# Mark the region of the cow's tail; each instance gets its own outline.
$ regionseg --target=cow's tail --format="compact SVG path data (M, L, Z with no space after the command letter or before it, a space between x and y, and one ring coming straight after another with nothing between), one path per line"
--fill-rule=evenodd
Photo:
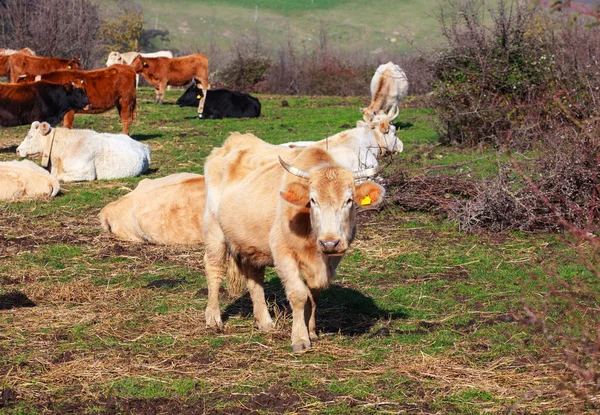
M133 100L130 107L132 116L132 122L136 122L137 118L137 99Z
M238 255L228 254L228 262L226 274L227 286L228 293L232 297L237 297L241 296L244 291L245 281L245 277L242 271L242 263L240 258Z

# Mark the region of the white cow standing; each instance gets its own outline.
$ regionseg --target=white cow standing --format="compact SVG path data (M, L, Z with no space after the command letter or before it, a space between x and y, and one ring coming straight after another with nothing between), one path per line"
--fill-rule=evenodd
M380 65L377 69L371 81L370 88L372 99L370 105L366 108L361 109L365 121L369 122L378 114L386 114L390 116L394 114L392 119L395 119L399 111L398 106L399 102L407 96L409 85L407 77L404 71L397 65L390 61L390 62Z
M17 154L21 157L42 155L42 166L50 166L50 173L61 181L69 182L74 181L88 181L98 179L114 179L138 176L148 169L150 161L150 146L140 143L123 134L98 133L91 130L53 128L46 122L36 122L32 123L31 127L24 140L17 149Z
M173 55L171 51L161 51L149 53L131 52L125 52L121 53L116 51L109 52L109 55L106 63L106 67L117 64L131 65L134 59L139 55L150 58L161 57L173 58ZM136 74L136 88L138 87L140 74Z
M14 200L50 197L56 196L60 189L59 181L46 170L29 160L16 161L0 162L0 200Z

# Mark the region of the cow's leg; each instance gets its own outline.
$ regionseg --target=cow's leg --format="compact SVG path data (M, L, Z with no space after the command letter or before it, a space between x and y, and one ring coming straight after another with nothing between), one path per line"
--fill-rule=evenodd
M244 270L247 277L247 285L253 304L253 313L257 327L261 330L269 331L274 329L274 324L269 313L265 298L264 287L265 267L256 267L244 264Z
M120 102L120 100L117 104L117 109L119 113L121 119L122 127L122 133L128 135L132 117L131 107L128 102Z
M208 76L200 78L195 78L197 82L199 82L201 86L202 92L203 94L199 102L198 111L198 116L199 118L203 118L203 112L205 100L206 98L207 90L210 89L210 85L208 81Z
M165 80L164 82L160 82L157 89L156 90L156 95L155 104L162 104L167 83Z
M320 296L321 290L310 289L311 297L310 296L311 306L311 312L308 324L309 338L313 341L317 340L318 336L316 332L316 308L318 300Z
M212 215L205 215L203 219L203 237L205 248L205 253L204 258L205 264L205 268L208 290L208 298L205 313L205 318L207 327L222 329L223 325L220 313L219 300L219 291L226 269L227 250L223 233L216 218Z
M299 351L311 348L311 343L307 325L310 320L312 309L311 301L309 300L310 292L302 279L297 265L292 258L274 258L277 265L277 272L280 277L285 288L287 297L290 303L292 310L293 317L292 332L292 347L293 351Z
M75 110L71 110L66 113L63 119L63 126L67 128L72 129L74 121Z

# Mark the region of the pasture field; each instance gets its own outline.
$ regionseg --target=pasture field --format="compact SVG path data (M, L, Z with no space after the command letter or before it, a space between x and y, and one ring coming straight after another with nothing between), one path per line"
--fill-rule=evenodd
M153 147L151 171L141 178L61 185L61 194L53 200L0 204L0 413L5 414L376 414L472 414L495 413L532 414L597 413L597 408L556 385L569 381L559 354L544 346L543 335L528 322L523 304L534 310L544 309L548 318L562 316L566 304L548 295L552 270L565 279L579 278L598 288L585 268L574 260L578 251L560 235L512 233L472 235L461 233L453 222L439 215L405 211L390 201L381 210L360 213L357 239L338 268L338 277L320 299L316 317L320 338L311 350L293 354L290 347L291 317L279 279L269 270L266 292L279 329L268 334L254 330L249 295L230 299L224 291L220 302L227 321L223 333L205 329L203 310L207 301L202 247L164 247L120 242L103 233L96 216L104 205L131 191L142 178L155 178L178 172L203 172L203 159L233 131L250 132L272 143L319 139L354 126L366 98L349 98L260 96L263 115L258 119L198 121L195 108L179 108L173 104L181 91L167 91L163 107L152 104L154 91L142 88L132 137ZM407 104L397 119L406 152L396 155L382 175L409 178L425 172L468 170L480 178L496 170L496 156L490 148L476 151L447 148L437 144L432 111ZM102 115L75 117L75 127L121 132L116 110ZM28 126L0 130L0 161L12 160ZM167 280L158 288L147 287L156 280ZM390 195L404 190L388 186ZM247 203L261 203L259 194Z
M380 0L375 7L358 0L266 0L256 1L240 0L214 1L176 0L167 2L156 0L142 0L141 4L144 11L145 27L149 29L157 28L169 31L169 43L155 45L161 48L171 49L175 48L185 53L197 51L207 54L212 40L219 48L227 50L233 47L235 41L249 41L247 48L258 37L267 51L282 46L287 49L288 40L292 41L298 52L315 50L319 45L322 24L326 27L329 46L346 51L358 51L362 54L384 52L395 55L414 51L400 36L405 35L423 47L437 45L441 40L441 34L434 16L440 6L435 0L420 1L410 0ZM114 0L100 0L101 7L116 8Z

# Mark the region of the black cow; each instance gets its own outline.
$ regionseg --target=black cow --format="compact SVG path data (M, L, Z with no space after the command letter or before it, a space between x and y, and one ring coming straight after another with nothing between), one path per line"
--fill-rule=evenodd
M82 110L89 106L90 102L84 89L74 87L72 83L56 84L44 81L13 84L0 84L0 126L6 127L20 125L28 125L35 121L45 121L54 126L60 122L69 110Z
M261 105L258 99L246 93L221 89L208 89L201 118L219 119L222 118L235 118L260 117ZM187 89L181 97L177 100L177 104L181 106L187 106L198 107L200 99L203 95L202 90L194 83Z

